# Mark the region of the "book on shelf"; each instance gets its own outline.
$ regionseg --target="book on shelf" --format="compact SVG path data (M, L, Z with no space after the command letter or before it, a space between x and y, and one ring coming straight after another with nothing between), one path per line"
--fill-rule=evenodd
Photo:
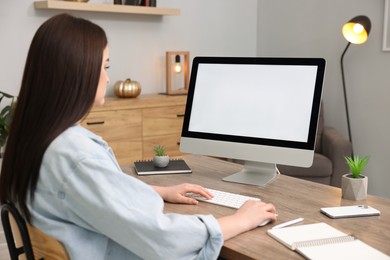
M156 4L157 0L142 0L140 5L142 6L155 7L156 7Z
M292 250L296 251L308 259L385 259L389 260L390 257L363 242L352 235L348 235L325 223L314 223L316 224L311 224L267 230L267 233L276 240ZM382 242L387 243L387 241Z
M156 167L153 162L152 160L148 161L138 161L134 162L135 169L137 174L140 175L146 175L167 174L181 174L192 173L192 171L185 161L182 159L170 159L168 166L164 167Z

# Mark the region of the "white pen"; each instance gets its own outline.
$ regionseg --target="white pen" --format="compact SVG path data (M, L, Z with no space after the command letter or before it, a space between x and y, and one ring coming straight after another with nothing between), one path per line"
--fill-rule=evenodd
M284 227L292 225L300 222L304 220L304 218L299 218L286 222L282 223L273 227L272 229L275 229Z

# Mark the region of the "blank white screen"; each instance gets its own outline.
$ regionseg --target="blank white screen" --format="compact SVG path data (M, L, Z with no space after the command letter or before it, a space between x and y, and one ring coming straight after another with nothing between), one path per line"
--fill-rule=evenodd
M199 64L198 69L189 127L189 131L230 135L301 142L307 142L317 70L317 66L293 65L260 65L238 64Z

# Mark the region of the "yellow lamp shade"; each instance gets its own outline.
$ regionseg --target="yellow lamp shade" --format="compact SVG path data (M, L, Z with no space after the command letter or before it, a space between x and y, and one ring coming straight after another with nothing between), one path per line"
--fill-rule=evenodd
M371 27L371 23L368 17L364 16L357 16L344 25L342 29L343 36L350 42L354 44L361 44L367 41L368 37Z

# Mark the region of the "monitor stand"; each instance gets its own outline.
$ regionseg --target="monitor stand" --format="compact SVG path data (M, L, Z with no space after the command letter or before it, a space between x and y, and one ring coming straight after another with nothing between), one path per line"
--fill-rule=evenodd
M265 186L277 178L279 172L275 164L266 163L250 161L245 161L244 167L241 171L229 176L222 179L225 181L239 183L252 185L259 186Z

